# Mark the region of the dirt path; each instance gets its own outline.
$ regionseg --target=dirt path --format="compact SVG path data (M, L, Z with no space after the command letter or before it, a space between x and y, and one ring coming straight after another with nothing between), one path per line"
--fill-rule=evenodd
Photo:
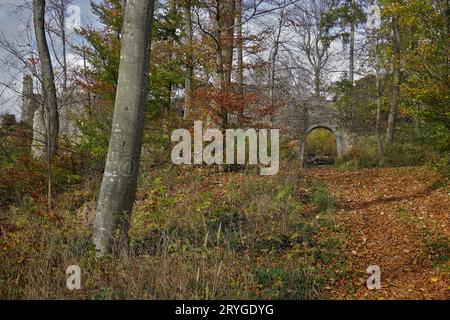
M349 277L331 288L330 292L331 298L344 299L450 299L450 268L449 253L450 231L450 195L448 187L436 190L432 186L435 180L430 172L421 168L385 168L381 169L341 170L329 167L307 169L307 174L326 183L337 200L337 208L334 214L337 224L344 227L345 239L343 254L346 258ZM370 291L366 288L366 281L369 276L366 272L368 265L378 265L381 270L381 289Z

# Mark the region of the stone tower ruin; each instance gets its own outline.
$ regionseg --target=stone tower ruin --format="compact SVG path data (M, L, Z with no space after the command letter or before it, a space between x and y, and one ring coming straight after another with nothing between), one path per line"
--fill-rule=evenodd
M25 75L23 79L22 102L22 112L20 122L30 129L30 141L32 136L31 150L33 155L38 157L43 155L46 142L47 133L46 122L46 114L45 109L42 103L42 95L34 93L33 80L32 75ZM72 118L72 114L79 112L82 108L84 101L83 94L78 94L77 90L73 90L72 95L58 96L58 104L60 136L65 137L73 141L77 139L77 132L75 124Z
M30 75L26 75L23 79L22 100L22 111L20 121L23 124L27 126L27 128L33 128L33 120L35 112L39 106L40 96L34 94L33 87L33 80Z

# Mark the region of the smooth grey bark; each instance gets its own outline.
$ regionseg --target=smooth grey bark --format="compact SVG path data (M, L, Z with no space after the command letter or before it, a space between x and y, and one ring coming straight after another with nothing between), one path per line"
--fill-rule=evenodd
M45 13L45 0L33 0L33 6L34 28L38 50L41 66L41 76L44 105L47 116L47 141L46 150L47 157L51 159L55 155L57 148L59 129L59 117L57 103L56 90L52 65L49 49L45 34L45 23L44 19Z
M389 113L386 134L386 144L393 144L396 116L400 92L400 49L400 36L399 31L398 17L394 15L392 19L393 43L393 61L392 65L393 77L393 82L391 98L390 103Z
M122 20L122 24L120 30L118 34L118 38L121 39L119 38L123 35L122 34L124 27L124 16L125 12L126 4L127 1L125 0L121 0L121 10Z
M128 0L126 4L121 42L120 62L112 128L107 158L93 226L93 242L100 256L110 252L122 254L126 252L128 241L127 235L136 192L140 158L143 136L143 131L147 97L147 87L151 39L151 29L153 18L154 0Z

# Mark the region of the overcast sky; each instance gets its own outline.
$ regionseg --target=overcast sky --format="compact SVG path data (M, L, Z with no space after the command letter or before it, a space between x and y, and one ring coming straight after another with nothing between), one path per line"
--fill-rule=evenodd
M23 64L20 64L17 60L12 58L4 49L0 48L0 114L7 113L14 113L19 121L21 110L21 98L20 93L22 90ZM0 0L0 37L3 36L8 40L16 44L22 44L25 51L28 47L26 45L26 40L21 36L27 25L31 23L32 19L31 5L26 9L17 13L17 4L26 2L30 3L32 0ZM90 0L73 0L73 4L79 7L81 15L81 26L94 25L98 25L97 17L92 14L90 6ZM81 63L80 58L69 51L67 55L69 66ZM340 61L335 61L338 65L333 67L341 70L346 69L346 62L341 59ZM339 46L343 46L338 42L334 42L331 48L334 51L339 51ZM340 73L332 73L330 76L334 82L340 77ZM4 83L14 88L12 89L5 89ZM72 37L70 40L72 43L78 39ZM31 28L30 34L34 34ZM94 0L95 3L100 0ZM56 69L56 77L58 73Z
M0 48L0 114L7 113L12 113L19 117L21 109L21 102L20 95L16 93L21 91L21 84L22 76L19 65L7 52ZM2 35L9 41L14 42L16 45L25 43L21 36L27 25L31 20L31 9L17 10L17 4L23 3L27 0L0 0L0 35ZM94 23L96 18L92 13L90 7L90 0L73 0L73 4L80 8L82 26L90 25ZM14 90L6 89L3 84L5 83L12 85ZM69 60L75 55L68 53ZM32 2L29 0L27 2Z

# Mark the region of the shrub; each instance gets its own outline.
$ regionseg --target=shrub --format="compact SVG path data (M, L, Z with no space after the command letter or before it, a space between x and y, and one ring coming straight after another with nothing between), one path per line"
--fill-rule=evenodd
M313 203L316 207L317 212L323 212L328 210L333 207L334 201L334 200L326 185L324 184L314 184L310 189L311 195L311 199Z
M362 137L357 140L352 147L349 153L346 154L337 161L336 164L338 167L349 168L367 168L376 167L379 163L376 142L374 137Z
M425 149L421 146L410 143L394 143L394 144L386 146L384 151L385 165L397 167L402 166L417 166L425 164L425 157L426 153Z

